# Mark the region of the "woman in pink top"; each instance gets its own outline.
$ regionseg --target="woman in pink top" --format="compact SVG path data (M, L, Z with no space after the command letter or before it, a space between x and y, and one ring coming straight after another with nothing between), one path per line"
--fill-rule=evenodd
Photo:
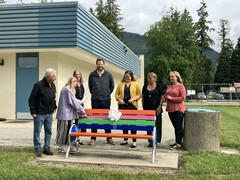
M166 110L172 123L175 130L175 143L171 145L170 146L172 150L180 149L181 147L183 137L184 133L183 128L183 121L185 109L184 101L186 98L186 91L181 78L180 74L176 71L171 71L169 74L169 78L170 82L169 86L167 88L164 98L166 100L167 104Z

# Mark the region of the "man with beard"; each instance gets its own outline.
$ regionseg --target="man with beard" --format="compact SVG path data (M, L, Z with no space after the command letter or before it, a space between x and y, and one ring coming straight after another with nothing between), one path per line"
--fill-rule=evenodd
M96 70L90 73L88 81L89 88L91 95L91 101L92 109L110 109L111 102L111 98L110 96L113 91L114 87L114 81L112 76L109 72L104 69L105 62L104 59L97 58L96 63ZM91 137L91 139L89 143L89 145L94 145L95 141L96 141L96 137ZM107 143L110 144L114 145L112 138L107 138ZM105 128L105 133L111 133L111 130L106 130ZM92 129L92 132L96 133L98 129Z

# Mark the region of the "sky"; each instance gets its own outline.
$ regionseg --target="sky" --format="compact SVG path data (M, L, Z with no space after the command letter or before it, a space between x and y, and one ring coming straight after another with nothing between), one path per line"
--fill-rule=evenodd
M194 22L198 21L197 9L201 8L200 0L117 0L117 4L119 5L123 19L120 23L124 28L128 32L137 33L142 35L149 30L150 25L154 24L155 22L160 21L163 16L167 14L171 6L175 7L182 12L186 8L190 13L193 18ZM215 45L212 48L220 52L220 38L218 33L220 25L220 19L225 19L229 21L230 27L230 38L233 42L235 47L238 38L240 37L240 0L205 0L207 6L207 10L209 15L208 20L212 21L211 28L215 28L214 32L209 33L209 36L215 41ZM78 0L80 4L88 10L91 6L95 10L97 0ZM11 4L16 3L17 0L6 0L7 4ZM22 0L26 3L35 2L40 2L37 0ZM62 0L52 0L55 2L62 2ZM104 3L106 0L103 0Z

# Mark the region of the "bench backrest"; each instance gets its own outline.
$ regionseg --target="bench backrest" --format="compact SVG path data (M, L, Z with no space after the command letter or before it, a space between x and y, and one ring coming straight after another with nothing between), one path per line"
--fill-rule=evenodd
M153 110L119 110L122 114L120 120L116 121L111 121L108 117L109 109L85 109L86 113L87 114L89 118L80 118L78 122L78 128L89 129L107 129L132 130L153 131L153 129L155 125L155 111Z
M230 88L228 87L220 87L220 93L229 93L230 92Z

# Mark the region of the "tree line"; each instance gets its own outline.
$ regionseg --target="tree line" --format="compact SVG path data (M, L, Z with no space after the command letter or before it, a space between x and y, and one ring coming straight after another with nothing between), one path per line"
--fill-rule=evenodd
M148 46L148 52L150 59L144 68L146 73L153 71L157 73L159 81L164 85L168 85L168 71L175 70L179 71L183 78L185 83L189 84L194 83L225 83L240 82L240 73L236 70L240 68L240 37L235 48L233 48L233 43L229 38L230 28L228 20L224 19L220 20L219 34L221 41L221 48L220 55L215 64L206 54L206 52L213 49L211 48L214 42L209 35L209 33L216 30L211 27L212 22L208 20L208 14L206 2L203 0L200 3L200 7L197 12L199 18L197 22L193 22L193 19L188 10L186 9L182 12L178 11L177 8L171 7L168 13L162 17L162 19L150 26L149 30L145 34L145 40ZM105 4L100 0L96 3L96 8L94 11L91 7L90 12L114 34L121 39L123 30L120 22L123 18L120 12L121 9L115 0L107 0ZM111 16L107 10L107 9L112 11ZM115 8L109 9L109 5Z

